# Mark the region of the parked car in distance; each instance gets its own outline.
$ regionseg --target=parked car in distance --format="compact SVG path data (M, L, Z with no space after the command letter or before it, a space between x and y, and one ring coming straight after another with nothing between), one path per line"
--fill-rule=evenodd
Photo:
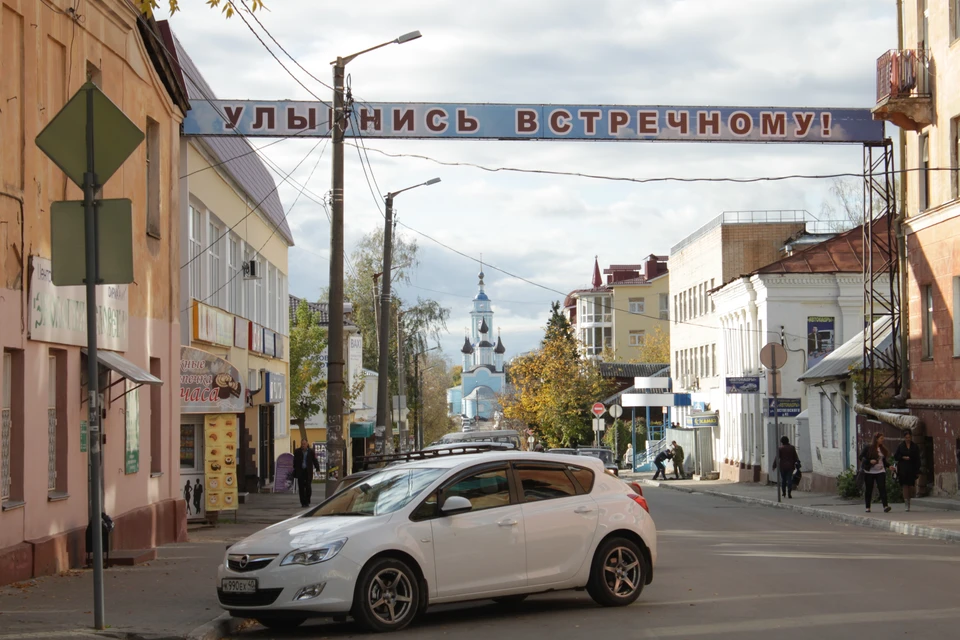
M272 629L294 628L310 617L352 617L361 627L374 631L393 631L408 626L431 605L481 599L516 604L532 593L584 588L595 601L604 606L629 606L653 580L657 559L657 532L645 499L622 481L605 473L603 463L596 458L511 451L491 451L472 455L441 456L384 468L330 497L314 509L253 534L229 548L217 576L218 602L233 616L255 619Z
M517 450L521 449L520 433L515 430L488 430L486 431L476 431L448 433L441 437L438 441L431 443L430 447L442 444L489 443L502 443L510 445Z
M589 456L597 458L603 461L606 471L615 475L619 476L619 468L616 455L611 449L587 447L587 448L577 448L577 454L583 456Z

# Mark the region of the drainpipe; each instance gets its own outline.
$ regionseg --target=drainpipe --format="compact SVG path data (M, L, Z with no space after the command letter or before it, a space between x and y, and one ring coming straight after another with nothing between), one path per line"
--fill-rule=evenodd
M907 269L906 240L904 230L904 225L906 218L906 173L902 171L894 174L899 176L897 193L898 207L897 215L895 219L895 230L897 241L897 245L900 294L900 333L899 340L901 375L900 397L904 399L909 398L910 388L910 379L908 351L909 345L909 298L907 282ZM904 46L903 5L903 0L897 0L898 49L902 50ZM899 156L901 169L906 168L906 132L900 127L899 132Z

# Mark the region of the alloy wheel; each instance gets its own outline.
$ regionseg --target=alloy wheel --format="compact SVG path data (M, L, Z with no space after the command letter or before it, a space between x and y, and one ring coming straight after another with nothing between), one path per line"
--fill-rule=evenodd
M612 594L619 598L630 596L640 587L641 569L640 560L632 550L623 546L617 546L610 550L604 563L603 578L605 584Z
M378 572L371 581L367 597L370 611L382 623L388 625L394 625L409 616L413 601L414 589L408 577L399 568L387 567Z

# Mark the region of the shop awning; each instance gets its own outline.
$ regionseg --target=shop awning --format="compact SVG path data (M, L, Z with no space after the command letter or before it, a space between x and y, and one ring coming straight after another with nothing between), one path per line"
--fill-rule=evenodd
M109 385L99 391L103 392L125 380L129 380L137 385L128 391L138 388L143 385L162 385L163 381L121 356L113 352L97 350L97 359L100 365L120 375L120 380ZM89 355L86 348L80 349L84 356ZM116 400L126 394L125 393L111 400Z
M374 422L351 422L349 431L351 438L366 438L374 436L375 426Z

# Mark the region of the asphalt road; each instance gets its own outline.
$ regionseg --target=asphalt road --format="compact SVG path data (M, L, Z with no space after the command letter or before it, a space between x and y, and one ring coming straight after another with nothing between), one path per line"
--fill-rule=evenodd
M960 546L832 523L786 511L741 504L699 494L684 494L662 489L645 489L659 530L660 556L655 579L633 606L610 610L596 606L585 593L574 592L534 596L515 609L506 609L489 601L432 608L420 624L389 637L399 640L518 638L548 637L552 640L583 638L677 638L810 640L912 638L935 639L957 637L960 620ZM269 638L349 638L365 636L353 624L312 621L293 632L271 632L256 625L231 637L240 640L265 640Z

